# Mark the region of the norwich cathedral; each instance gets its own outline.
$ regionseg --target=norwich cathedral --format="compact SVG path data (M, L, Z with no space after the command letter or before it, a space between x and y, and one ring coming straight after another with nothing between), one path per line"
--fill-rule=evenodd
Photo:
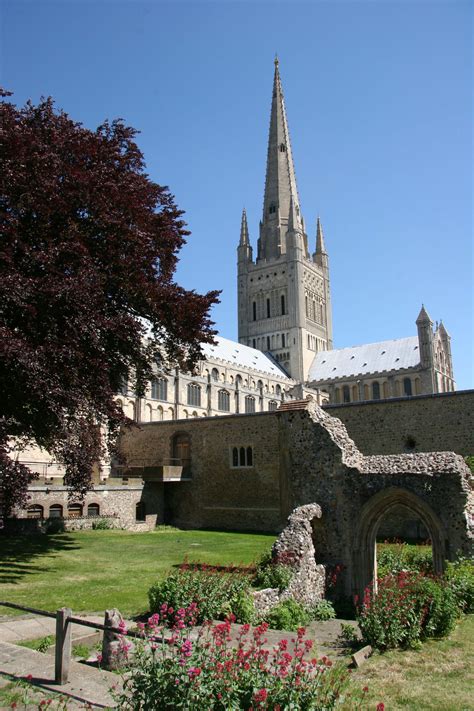
M132 383L125 382L117 396L125 414L139 424L210 417L272 412L293 401L311 400L329 408L339 405L412 398L416 396L451 393L455 390L449 335L442 323L435 326L423 305L416 320L416 335L382 342L334 349L329 258L321 219L316 217L314 235L308 235L298 191L279 65L275 59L263 205L256 250L252 246L246 212L242 214L237 252L238 342L217 336L214 344L202 346L203 358L192 373L157 364L156 374L143 399L135 396ZM18 456L45 480L58 481L64 472L45 453L31 448ZM101 481L119 475L104 463L100 476Z

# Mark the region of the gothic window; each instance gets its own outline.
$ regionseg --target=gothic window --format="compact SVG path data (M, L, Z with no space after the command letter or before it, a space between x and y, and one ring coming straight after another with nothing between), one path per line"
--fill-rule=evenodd
M87 510L87 515L90 517L98 517L100 513L100 508L99 504L93 503L92 503L88 505Z
M215 368L213 368L211 372L211 377L213 381L218 381L219 379L219 373L217 369Z
M243 446L238 447L236 446L231 448L231 468L242 468L253 467L253 448L250 446L245 447Z
M376 381L372 383L372 399L376 400L380 399L380 385L378 381Z
M163 401L167 401L167 378L162 377L152 379L151 391L151 395L152 399Z
M405 396L412 396L412 386L411 379L407 377L408 378L404 378L403 382L404 392Z
M220 390L218 393L218 407L219 411L230 412L230 393L225 390Z
M281 386L278 384L277 383L275 390L275 391L277 395L281 395Z
M270 299L267 298L266 301L266 310L267 318L270 318L271 316L271 312Z
M281 143L279 148L281 153L286 151L286 147L285 144Z
M256 346L256 339L253 339L252 344L253 342L253 347L255 350Z
M269 400L268 409L269 411L273 411L277 410L278 406L278 404L276 401L272 400L270 402Z
M242 376L239 374L238 374L235 379L236 389L237 389L242 386Z
M40 505L32 505L27 508L27 517L31 519L38 519L43 518L44 512L43 507Z
M281 343L282 347L285 347L285 334L282 334L281 337Z
M286 311L285 296L283 295L281 295L281 314L284 315L285 315Z
M352 399L354 402L359 400L359 397L358 388L355 384L353 387L352 385Z
M343 388L343 402L345 403L349 403L350 401L350 390L348 385L344 385Z
M270 338L271 337L267 336L267 350L270 351L271 349L270 342Z
M309 297L305 296L305 307L306 317L309 317L308 304L308 298Z
M252 305L253 321L256 321L257 319L257 305L255 301L254 302L253 300Z
M61 518L63 515L63 509L62 505L58 504L54 504L50 506L49 511L49 517L52 518Z
M269 209L269 213L272 214L276 213L276 206L274 205L270 205Z
M255 411L255 398L252 396L246 396L245 399L245 412L248 413L254 413Z
M196 406L201 407L201 387L198 385L190 382L187 386L187 404L192 406Z

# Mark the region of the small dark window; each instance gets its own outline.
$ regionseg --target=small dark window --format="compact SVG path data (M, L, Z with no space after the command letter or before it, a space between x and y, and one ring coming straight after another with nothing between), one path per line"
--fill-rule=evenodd
M254 338L252 342L253 344L253 348L256 348L256 341Z
M250 445L246 447L243 446L239 447L232 447L232 455L231 464L232 468L238 468L253 467L253 449Z
M412 386L411 379L409 378L404 378L403 385L404 383L404 394L407 396L412 396Z
M83 509L81 504L75 504L73 503L68 506L68 516L71 518L78 518L82 516L83 514Z
M279 149L280 147L280 152L285 152L286 150L285 144L281 143Z
M258 320L257 319L257 306L255 301L253 302L252 302L253 320L254 321Z
M218 381L219 379L219 373L217 369L215 368L213 368L211 372L211 377L213 381Z
M266 302L266 304L267 318L270 318L271 316L271 310L270 303L270 299L267 299Z
M88 505L87 511L87 515L90 517L98 517L100 514L100 508L99 504L93 503Z
M350 401L350 390L348 385L344 385L343 388L343 402L345 403L349 403Z
M141 501L136 504L136 517L135 517L137 522L142 522L146 521L146 509L145 502Z
M375 401L376 400L380 399L380 386L378 382L379 381L376 381L372 383L372 397Z
M274 205L270 205L269 209L269 213L272 214L276 213L276 206Z
M63 509L62 505L58 504L54 504L50 506L49 511L49 517L52 518L59 518L63 516Z
M271 341L269 336L267 336L267 350L269 351L271 348Z
M285 347L285 334L282 334L281 339L281 343L282 347Z
M281 295L281 314L284 315L285 315L286 312L285 307L285 296L283 295Z
M39 519L43 518L44 511L42 506L40 505L32 505L27 508L27 517L31 519Z

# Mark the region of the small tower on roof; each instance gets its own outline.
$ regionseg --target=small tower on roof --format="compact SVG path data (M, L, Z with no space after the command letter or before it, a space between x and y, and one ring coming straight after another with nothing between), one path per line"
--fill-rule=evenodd
M306 381L312 361L318 351L332 349L332 322L328 261L321 225L318 219L316 252L310 256L298 191L278 58L275 57L262 219L260 225L256 262L253 261L249 240L246 214L242 216L240 240L238 250L238 304L239 342L270 353L295 380Z

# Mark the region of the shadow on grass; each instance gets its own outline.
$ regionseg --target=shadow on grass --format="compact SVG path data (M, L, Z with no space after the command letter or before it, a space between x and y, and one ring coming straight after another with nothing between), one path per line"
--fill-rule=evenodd
M20 582L25 576L38 571L46 571L43 558L52 556L65 550L70 551L80 548L72 537L66 534L59 535L15 536L4 535L0 536L0 584L14 584Z

